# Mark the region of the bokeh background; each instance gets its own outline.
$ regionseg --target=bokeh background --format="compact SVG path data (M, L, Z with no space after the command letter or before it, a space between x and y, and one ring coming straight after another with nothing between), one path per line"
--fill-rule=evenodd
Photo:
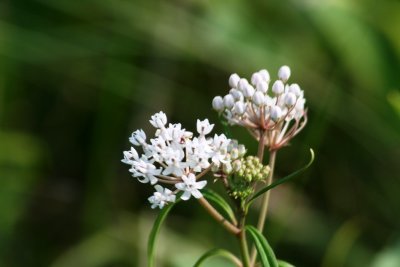
M311 168L293 182L280 187L272 192L272 206L265 233L279 257L301 267L400 267L400 2L395 0L373 1L340 0L268 1L176 0L166 1L128 0L77 1L63 0L35 0L27 1L1 0L0 5L0 266L67 267L145 266L147 235L157 213L148 206L147 197L153 192L150 186L140 184L129 175L127 167L120 162L122 151L129 148L128 137L134 129L143 128L150 135L152 130L148 120L153 113L163 110L172 122L182 122L187 129L194 130L196 118L207 118L216 123L216 131L223 131L216 114L211 108L212 97L228 92L227 78L234 71L245 77L262 68L267 68L274 78L280 65L289 65L292 69L291 81L299 83L305 92L309 109L309 124L290 146L281 150L278 155L276 175L281 177L297 169L308 160L310 146L316 151L316 160ZM209 248L221 246L237 252L236 243L193 201L177 205L163 229L158 246L159 266L188 267ZM257 144L242 129L234 128L233 135L255 152ZM231 266L216 259L206 266Z

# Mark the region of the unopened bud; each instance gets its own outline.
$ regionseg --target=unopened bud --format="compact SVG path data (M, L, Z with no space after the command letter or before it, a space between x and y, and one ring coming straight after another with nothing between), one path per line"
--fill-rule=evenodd
M289 67L287 66L283 66L279 69L278 74L279 79L283 81L284 82L286 82L289 78L291 74L291 71Z
M291 84L289 87L289 92L293 93L294 94L298 97L301 95L301 90L299 85L297 84Z
M235 109L233 109L236 114L241 115L245 112L245 104L241 101L239 101L235 103L234 108Z
M244 100L243 99L243 94L238 90L234 88L233 88L229 91L229 95L230 93L236 101Z
M239 156L239 152L237 148L233 148L230 153L232 159L237 159Z
M234 105L234 99L232 95L228 94L229 95L225 95L223 99L224 105L227 109L231 109Z
M256 87L256 90L262 92L262 93L266 93L268 90L268 83L264 81L263 81L259 83L258 83Z
M229 162L226 163L222 165L224 166L222 168L224 173L229 174L231 173L233 169L231 163Z
M249 98L251 98L254 94L255 90L253 86L249 84L248 84L243 91L243 93L244 97Z
M251 83L255 86L259 83L263 81L263 79L260 73L256 72L258 73L254 73L251 78Z
M269 83L270 81L270 75L268 71L264 69L263 69L259 71L259 73L262 77L265 82Z
M290 107L294 105L296 102L296 97L294 93L293 93L290 92L285 95L284 100L285 104Z
M279 95L283 93L284 89L284 85L282 81L280 80L276 80L278 81L275 81L272 87L272 92L277 95Z
M211 171L214 172L218 172L220 168L219 167L218 165L214 164L211 166Z
M282 111L280 107L278 106L274 106L271 108L270 115L271 119L276 122L277 121L282 117Z
M243 78L239 80L237 88L242 92L244 92L245 88L249 85L248 81L245 79Z
M223 111L225 107L224 106L224 102L221 96L216 96L212 101L212 106L215 110L221 112L219 111Z
M229 83L230 87L236 88L238 85L238 81L239 83L240 78L238 74L234 73L235 74L230 75L229 79Z
M235 162L234 160L232 164L233 170L234 172L238 172L241 168L241 164L242 165L240 160L235 160Z
M244 145L241 144L238 146L239 156L243 156L246 152L246 149Z
M252 99L252 101L255 105L260 106L264 103L264 94L262 92L258 91L256 91L253 96Z

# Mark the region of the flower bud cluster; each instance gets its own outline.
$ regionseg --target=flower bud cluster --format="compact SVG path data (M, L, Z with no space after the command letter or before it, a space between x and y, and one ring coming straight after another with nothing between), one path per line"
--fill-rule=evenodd
M254 189L254 184L267 178L270 172L270 167L262 164L257 157L249 156L240 160L240 167L230 178L230 182L231 190L230 195L236 199L238 198L242 199L246 198L253 193Z
M266 179L269 174L270 170L270 168L268 165L266 166L261 163L257 157L251 156L249 156L242 160L241 168L239 170L236 174L238 176L245 180L245 181L250 183L260 181Z
M131 166L130 171L133 177L137 178L139 182L155 185L156 192L149 198L152 208L158 207L161 208L170 202L174 202L176 193L182 191L181 199L188 200L192 196L196 198L202 198L201 190L206 186L207 181L198 181L198 179L211 169L230 171L232 168L232 161L242 156L246 151L243 145L238 145L237 142L227 138L224 134L219 135L215 134L214 137L206 137L212 130L214 125L209 123L208 119L201 121L197 119L197 128L198 136L194 137L192 132L187 131L182 128L181 124L167 124L167 117L162 111L151 116L150 124L156 129L154 138L147 141L146 133L141 129L133 132L129 140L133 146L140 147L143 152L139 155L138 151L133 147L129 150L124 152L124 156L122 162ZM161 183L174 187L174 191L167 188L163 188L160 184Z
M229 79L229 84L231 88L228 94L223 97L218 95L213 99L212 104L213 108L225 117L229 124L234 125L239 125L248 128L256 139L264 138L264 144L275 149L285 144L304 127L306 121L305 102L304 94L299 85L295 83L289 84L288 81L292 72L288 66L282 66L278 72L278 79L271 84L270 76L268 71L264 69L252 74L250 82L246 79L241 77L236 73L231 75ZM261 133L265 131L275 131L273 135L265 136Z

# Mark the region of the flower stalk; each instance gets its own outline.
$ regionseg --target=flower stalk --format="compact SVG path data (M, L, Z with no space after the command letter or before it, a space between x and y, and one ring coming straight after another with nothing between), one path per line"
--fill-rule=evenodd
M267 191L264 195L262 200L259 218L258 220L257 227L258 231L262 233L264 228L265 223L268 210L269 203L270 191ZM275 165L276 155L277 151L273 149L270 153L269 162L270 172L267 179L266 184L268 186L272 183ZM251 257L251 266L254 266L257 254L255 247L252 248Z

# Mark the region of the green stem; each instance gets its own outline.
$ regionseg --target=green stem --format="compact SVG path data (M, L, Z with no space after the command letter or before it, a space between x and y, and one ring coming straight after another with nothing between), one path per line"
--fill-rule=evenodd
M231 233L235 235L239 235L242 230L237 227L224 218L207 200L203 197L197 200L199 201L199 202L212 217L216 220L227 230Z
M250 258L247 241L246 237L245 224L245 219L246 215L245 212L243 212L240 219L239 224L241 231L238 235L238 237L240 245L240 251L241 251L243 267L250 267Z
M257 228L260 233L262 233L264 226L267 214L269 201L270 191L269 189L264 195L262 201L261 211L259 217ZM266 182L267 186L268 186L272 183L273 179L276 155L276 150L272 150L271 152L270 150L270 155L269 162L270 172ZM254 266L257 254L257 250L253 247L251 255L251 266Z

